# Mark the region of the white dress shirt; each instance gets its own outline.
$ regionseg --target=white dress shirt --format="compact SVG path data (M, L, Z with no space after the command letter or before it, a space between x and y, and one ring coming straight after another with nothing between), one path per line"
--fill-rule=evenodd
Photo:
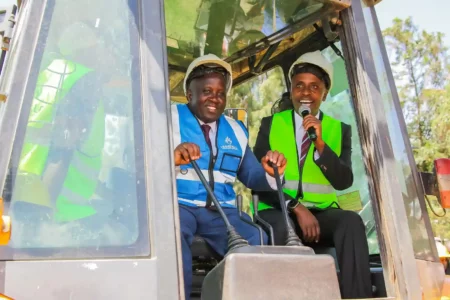
M300 163L301 158L303 155L301 152L301 147L303 139L304 133L305 135L305 130L303 126L303 120L302 116L295 112L294 113L295 129L296 141L298 152L298 162ZM320 159L320 155L317 150L315 150L314 155L314 160ZM320 110L315 117L319 120L320 114Z

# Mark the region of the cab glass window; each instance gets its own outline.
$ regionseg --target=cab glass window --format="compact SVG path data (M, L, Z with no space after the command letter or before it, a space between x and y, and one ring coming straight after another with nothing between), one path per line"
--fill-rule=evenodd
M321 52L333 65L334 71L333 86L326 99L321 106L321 110L325 113L351 126L352 130L352 167L354 178L353 185L348 189L341 191L337 191L339 206L343 209L352 210L360 214L366 227L366 234L368 241L370 254L379 254L379 247L376 230L376 226L372 209L370 193L369 192L368 179L363 161L364 161L355 113L349 88L348 79L346 72L344 60L336 54L332 48L328 47ZM340 43L335 45L342 51Z
M377 33L378 22L374 10L366 6L363 10L367 27L370 45L368 45L373 54L375 69L383 106L386 113L387 126L389 131L389 137L385 137L392 142L395 161L395 166L392 166L397 178L399 187L402 193L402 198L406 212L415 255L416 259L434 260L436 255L433 253L434 243L433 234L425 203L425 201L420 201L420 195L418 189L421 189L422 184L416 173L415 160L409 148L410 143L399 102L395 97L396 93L392 78L387 75L392 71L385 63L382 35Z
M262 74L244 82L234 87L227 99L227 108L224 114L237 112L229 116L242 120L247 127L249 132L249 146L253 147L256 141L262 118L271 115L272 107L280 100L282 96L287 90L282 68L277 66ZM238 181L234 185L235 193L243 195L243 210L250 213L251 192L243 184ZM241 111L241 118L239 118L238 111ZM244 118L243 111L247 112Z
M2 259L44 258L83 258L117 256L148 256L150 251L145 187L142 132L139 57L139 43L136 0L110 1L64 1L49 0L47 4L33 62L32 69L24 95L23 104L9 167L9 172L3 195L12 218L13 229L10 244L2 253Z
M202 0L164 0L169 65L186 68L192 60L205 54L211 53L223 58L233 56L238 56L237 52L247 47L275 34L293 24L314 16L318 16L330 9L330 5L319 0L300 1L296 0L273 1L269 0L216 1Z

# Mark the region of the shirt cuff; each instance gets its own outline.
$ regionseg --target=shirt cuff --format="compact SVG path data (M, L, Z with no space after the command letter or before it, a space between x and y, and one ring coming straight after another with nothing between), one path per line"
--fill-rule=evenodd
M314 154L314 160L317 161L320 157L320 155L317 149L315 149Z
M278 190L276 182L276 179L268 174L267 172L266 174L266 178L269 185L273 190ZM280 176L280 180L283 181L284 175L285 174L281 175Z

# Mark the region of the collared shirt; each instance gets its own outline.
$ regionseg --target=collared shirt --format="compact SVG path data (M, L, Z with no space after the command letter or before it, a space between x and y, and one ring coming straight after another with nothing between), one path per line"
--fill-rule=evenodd
M301 147L303 139L304 133L305 135L305 130L303 126L303 118L298 113L294 112L295 131L296 137L296 141L298 152L298 162L300 162L301 158L303 155L301 152ZM317 150L315 150L314 155L314 160L320 159L320 155ZM320 118L320 110L315 117L318 119Z

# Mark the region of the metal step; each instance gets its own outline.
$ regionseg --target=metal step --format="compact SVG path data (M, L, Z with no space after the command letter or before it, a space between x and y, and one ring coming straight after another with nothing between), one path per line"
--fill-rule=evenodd
M204 279L201 300L239 300L308 299L341 299L334 259L329 255L316 255L310 247L278 247L268 246L252 247L248 246L240 248L225 257Z

